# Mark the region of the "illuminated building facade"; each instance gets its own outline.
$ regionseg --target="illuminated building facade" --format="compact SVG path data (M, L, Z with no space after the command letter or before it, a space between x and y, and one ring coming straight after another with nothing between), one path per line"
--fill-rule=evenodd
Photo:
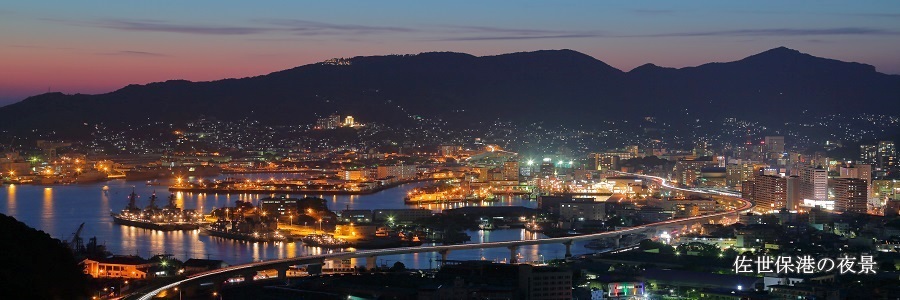
M835 180L835 209L839 211L846 212L860 213L864 214L867 213L867 188L868 186L866 180L855 178L840 178Z
M827 170L821 167L807 166L803 166L800 170L800 191L802 199L823 200L828 200L827 189Z
M761 212L768 212L785 207L787 198L787 180L779 176L767 175L758 175L755 179L753 185L754 188L752 201L756 204L754 210Z

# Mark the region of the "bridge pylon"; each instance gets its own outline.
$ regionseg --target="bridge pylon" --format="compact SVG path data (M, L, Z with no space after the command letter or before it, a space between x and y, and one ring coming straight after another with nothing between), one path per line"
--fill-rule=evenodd
M366 264L366 270L369 272L375 272L376 266L377 256L367 256L366 258L365 256Z
M445 264L448 259L448 258L450 251L451 250L444 249L446 250L441 250L437 252L441 255L441 267Z

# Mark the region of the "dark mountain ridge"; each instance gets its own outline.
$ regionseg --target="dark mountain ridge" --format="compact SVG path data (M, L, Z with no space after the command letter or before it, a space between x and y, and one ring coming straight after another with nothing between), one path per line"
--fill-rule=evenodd
M671 114L686 109L692 114L727 117L731 116L775 122L796 116L804 111L809 114L854 113L865 112L894 114L900 112L900 76L879 73L870 65L826 59L780 47L733 62L715 63L676 69L649 64L624 72L590 56L571 50L547 50L478 57L463 53L437 52L408 55L356 57L349 59L349 65L317 63L253 77L202 82L174 80L143 85L130 85L110 93L94 95L51 93L30 97L20 102L0 108L0 129L15 133L38 129L74 134L85 131L85 124L103 123L114 124L145 123L149 120L181 122L205 115L227 120L247 117L274 124L313 123L315 117L333 113L352 114L361 120L401 125L412 120L409 115L437 117L462 123L493 119L545 121L564 124L583 125L602 119L610 120L648 116L671 116L677 121L680 114Z

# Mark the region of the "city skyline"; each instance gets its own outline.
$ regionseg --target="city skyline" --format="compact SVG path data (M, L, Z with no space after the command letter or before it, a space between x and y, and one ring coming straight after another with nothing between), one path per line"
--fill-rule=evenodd
M256 76L332 58L441 51L462 52L480 56L545 49L571 49L588 54L626 72L645 63L681 68L712 62L732 61L782 45L817 56L874 65L881 73L900 74L900 65L893 56L900 48L899 40L890 38L900 34L897 3L883 2L862 4L827 2L812 6L801 3L768 3L765 10L753 8L756 4L655 2L643 4L619 3L587 3L545 4L532 2L510 8L509 2L474 6L470 3L457 4L371 3L306 4L278 3L265 7L237 4L212 7L207 2L138 7L127 4L105 5L102 11L97 4L15 4L0 10L1 23L9 36L0 48L0 53L8 58L0 66L5 72L0 88L0 106L51 90L67 93L106 93L127 85L178 79L199 81ZM206 11L199 18L195 11Z
M890 299L900 295L900 62L900 2L780 1L733 2L717 1L470 1L439 3L412 1L195 1L87 2L21 2L0 6L0 212L0 238L9 244L0 258L0 290L21 299L525 299Z

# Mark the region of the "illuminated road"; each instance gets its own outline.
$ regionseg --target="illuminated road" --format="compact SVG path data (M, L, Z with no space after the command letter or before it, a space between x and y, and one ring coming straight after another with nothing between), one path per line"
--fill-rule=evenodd
M663 178L651 176L623 173L628 175L641 177L655 181L664 188L692 194L703 194L740 201L741 207L737 209L693 217L670 220L613 231L590 234L531 240L524 240L451 245L407 247L332 253L257 262L227 267L193 275L181 280L158 288L138 298L147 300L164 291L180 286L210 281L216 281L224 277L244 275L261 270L276 269L284 269L292 265L318 264L326 260L335 260L353 258L367 258L367 264L374 265L374 258L378 256L428 252L440 252L444 257L453 251L472 249L508 247L513 255L519 246L546 244L565 244L569 254L569 248L574 241L585 240L593 240L607 238L616 238L629 234L643 233L661 227L694 224L710 219L722 217L749 210L753 206L750 202L729 193L712 191L699 191L680 188L668 185Z

